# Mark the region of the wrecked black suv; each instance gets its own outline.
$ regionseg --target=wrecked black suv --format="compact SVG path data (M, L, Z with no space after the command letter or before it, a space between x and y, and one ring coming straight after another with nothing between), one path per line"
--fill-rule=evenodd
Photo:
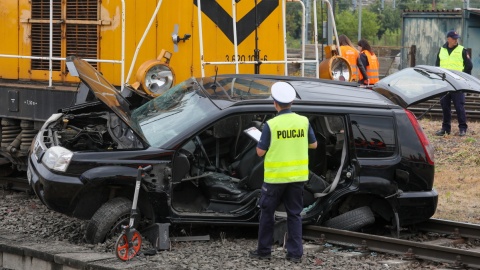
M358 230L370 225L386 225L398 228L427 220L435 213L438 194L434 188L434 162L433 149L414 115L404 107L449 91L470 90L464 85L479 84L470 76L428 66L405 69L386 78L376 84L373 90L362 88L350 83L293 77L281 77L254 75L219 75L214 77L192 78L180 83L160 96L132 110L130 103L90 65L81 59L73 57L68 60L75 69L82 82L80 88L90 91L91 101L78 104L50 117L37 135L31 151L28 170L29 182L42 202L53 210L67 215L90 220L86 232L86 241L93 243L102 242L128 221L138 166L152 165L153 169L145 178L138 205L143 226L154 223L191 224L258 225L260 189L263 181L263 159L256 155L256 142L243 131L253 126L261 130L265 122L276 115L270 93L270 86L277 81L287 81L298 91L292 110L309 118L318 142L317 150L309 150L310 177L305 186L303 219L306 224L314 224L350 230ZM282 209L278 208L278 216L282 217Z

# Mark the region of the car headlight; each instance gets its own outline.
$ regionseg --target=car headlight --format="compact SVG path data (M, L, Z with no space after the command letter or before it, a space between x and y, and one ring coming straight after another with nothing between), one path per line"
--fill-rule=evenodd
M47 167L53 170L64 172L66 171L73 155L73 152L69 151L69 150L59 146L53 146L46 151L42 158L42 163Z

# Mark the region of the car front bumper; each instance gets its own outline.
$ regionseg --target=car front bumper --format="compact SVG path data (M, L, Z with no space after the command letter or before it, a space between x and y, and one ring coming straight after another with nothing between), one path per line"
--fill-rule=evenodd
M66 175L56 174L43 165L39 160L38 162L32 154L28 160L28 165L27 174L29 183L37 196L47 207L57 212L72 216L76 206L75 202L78 194L82 190L84 185L79 178Z

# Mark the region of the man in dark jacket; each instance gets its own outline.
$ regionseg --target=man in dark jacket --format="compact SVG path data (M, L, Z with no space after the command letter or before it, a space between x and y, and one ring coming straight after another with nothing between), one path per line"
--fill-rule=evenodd
M454 30L450 30L447 34L447 42L440 48L435 65L438 66L449 69L462 71L470 75L473 65L466 49L462 46L458 44L459 34ZM442 128L436 132L436 136L443 136L446 134L450 134L451 130L451 103L453 102L457 115L459 131L458 136L465 136L468 127L466 119L465 104L465 94L462 92L448 92L440 101L441 103L443 114L443 119Z

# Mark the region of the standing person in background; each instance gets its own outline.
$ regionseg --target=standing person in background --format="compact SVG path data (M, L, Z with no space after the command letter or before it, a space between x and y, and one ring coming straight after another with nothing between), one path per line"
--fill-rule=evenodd
M443 68L460 71L470 74L473 67L473 65L466 49L457 43L460 36L454 30L450 30L447 34L447 41L440 49L437 55L435 66L439 66ZM459 136L465 136L468 126L466 121L465 102L465 94L462 92L453 91L448 93L440 99L443 115L442 129L434 133L438 136L442 136L451 132L451 103L453 102L457 115L459 131Z
M351 67L353 80L363 84L369 84L363 82L368 82L368 76L366 72L365 67L360 59L360 54L353 44L347 36L343 34L339 36L339 40L341 56L347 59Z
M360 52L360 59L363 64L366 68L366 73L367 71L368 78L367 82L364 82L364 84L374 84L379 81L379 64L378 59L372 50L370 44L364 39L362 39L358 41L357 46L358 44L358 49Z
M264 167L264 182L262 186L259 204L261 211L259 220L258 243L257 249L250 251L250 257L260 259L270 259L275 219L275 210L282 201L287 214L287 225L288 237L285 244L287 250L286 259L296 263L300 262L303 255L302 232L302 222L301 213L303 209L303 195L304 185L308 178L309 173L308 164L308 148L317 148L317 142L312 128L307 118L296 114L291 111L291 105L296 96L296 91L288 82L275 82L271 88L271 94L274 101L274 106L279 115L267 121L263 128L261 136L256 149L258 156L265 156Z

